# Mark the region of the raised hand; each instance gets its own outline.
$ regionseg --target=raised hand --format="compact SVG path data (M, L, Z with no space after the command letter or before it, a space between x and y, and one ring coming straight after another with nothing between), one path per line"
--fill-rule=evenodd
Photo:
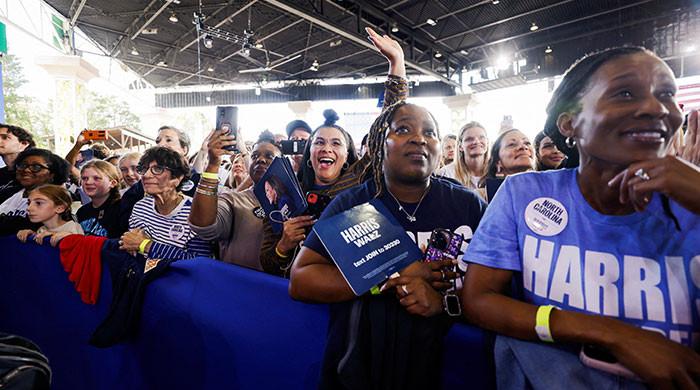
M390 63L390 74L406 78L406 72L405 70L403 49L398 42L387 35L380 35L369 27L364 28L368 34L368 38L378 50Z

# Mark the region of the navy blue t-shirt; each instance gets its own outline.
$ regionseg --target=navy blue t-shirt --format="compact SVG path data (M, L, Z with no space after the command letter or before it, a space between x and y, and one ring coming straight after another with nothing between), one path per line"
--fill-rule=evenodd
M421 203L415 215L415 222L409 221L405 213L399 210L396 200L386 191L379 198L421 249L425 248L434 229L439 228L448 229L455 233L463 234L466 240L462 248L463 252L475 231L486 208L486 204L475 192L439 177L432 177L430 189ZM369 181L344 191L334 198L321 215L321 219L329 217L369 201L374 198L375 188L373 181ZM313 230L302 244L329 259L330 257L316 234ZM417 204L402 203L403 208L411 215L416 208Z

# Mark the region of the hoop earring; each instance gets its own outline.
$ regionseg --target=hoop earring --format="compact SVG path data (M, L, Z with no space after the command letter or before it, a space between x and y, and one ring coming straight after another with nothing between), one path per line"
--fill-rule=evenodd
M306 164L308 168L312 168L313 169L310 158L309 160L306 161Z
M572 137L567 137L565 140L565 142L566 146L570 149L572 149L575 147L576 143L575 139Z

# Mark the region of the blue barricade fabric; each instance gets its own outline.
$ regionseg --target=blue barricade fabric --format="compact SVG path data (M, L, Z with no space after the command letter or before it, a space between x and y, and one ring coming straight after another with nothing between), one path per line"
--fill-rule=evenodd
M111 301L111 284L109 272L103 267L100 296L96 305L83 304L61 265L58 250L47 246L20 243L13 237L1 237L0 242L0 331L22 335L36 342L48 357L54 374L53 385L54 389L271 389L314 389L317 381L324 347L328 316L328 306L299 303L288 298L288 280L209 259L186 260L173 263L170 271L150 284L145 295L139 332L135 340L113 347L102 349L88 345L90 335L106 315ZM461 324L453 327L446 339L442 388L487 388L493 383L492 369L483 331Z

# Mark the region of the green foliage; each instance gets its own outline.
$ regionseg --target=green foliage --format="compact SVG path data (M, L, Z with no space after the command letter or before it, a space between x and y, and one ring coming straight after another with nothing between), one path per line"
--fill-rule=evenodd
M8 55L3 57L2 61L3 71L3 90L5 102L5 123L19 126L29 131L33 134L38 146L48 148L50 147L49 139L51 134L50 127L50 112L49 107L45 107L37 102L34 98L20 94L21 87L27 83L21 62L13 55Z
M90 91L87 100L87 122L89 128L94 129L99 129L110 128L120 126L127 126L136 129L140 128L140 118L131 112L127 103L112 96L98 94Z

